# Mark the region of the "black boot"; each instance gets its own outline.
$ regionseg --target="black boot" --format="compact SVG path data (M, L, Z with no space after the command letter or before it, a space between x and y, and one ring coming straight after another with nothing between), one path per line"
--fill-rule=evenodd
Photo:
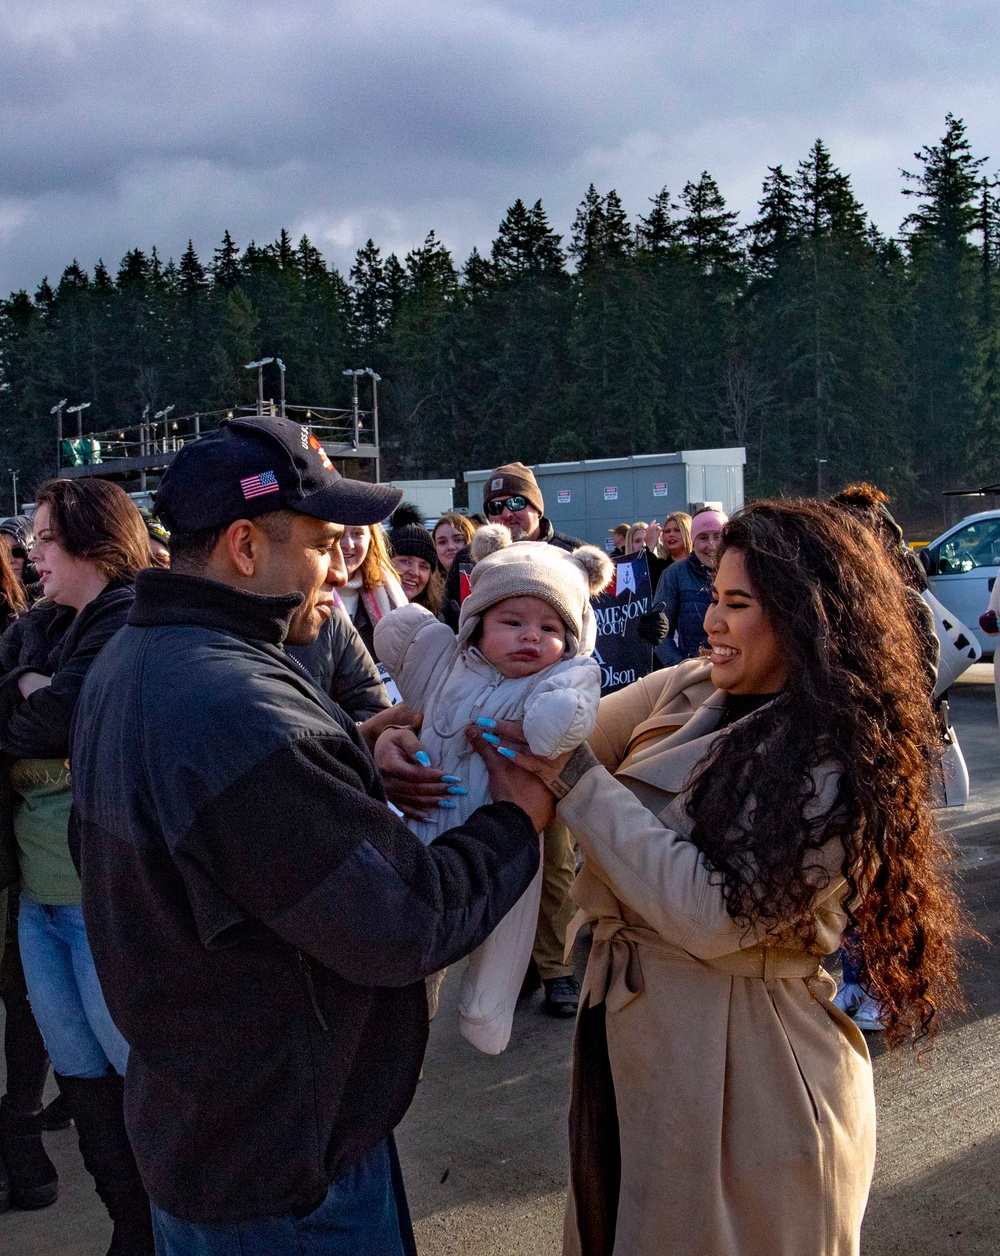
M125 1128L123 1112L124 1079L114 1073L98 1078L72 1078L56 1074L60 1089L65 1096L76 1126L81 1153L85 1167L95 1180L96 1189L114 1223L113 1238L107 1256L153 1256L154 1248L149 1201L141 1181Z
M45 1132L60 1131L69 1128L74 1124L64 1096L60 1093L44 1108L40 1116L41 1129Z
M39 1115L21 1116L12 1112L8 1102L9 1095L0 1100L0 1156L5 1164L9 1185L9 1207L30 1210L43 1208L52 1205L58 1197L58 1175L44 1148Z

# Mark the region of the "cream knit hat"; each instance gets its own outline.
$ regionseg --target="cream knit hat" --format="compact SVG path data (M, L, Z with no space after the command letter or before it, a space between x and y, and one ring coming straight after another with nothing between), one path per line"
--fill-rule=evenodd
M567 629L565 658L592 653L596 640L596 625L589 601L609 584L614 568L608 556L594 546L582 546L571 553L544 542L512 542L507 528L498 524L481 528L473 535L471 555L475 564L469 578L471 591L462 604L459 622L458 641L460 646L467 645L486 609L508 598L531 596L544 600L559 614Z

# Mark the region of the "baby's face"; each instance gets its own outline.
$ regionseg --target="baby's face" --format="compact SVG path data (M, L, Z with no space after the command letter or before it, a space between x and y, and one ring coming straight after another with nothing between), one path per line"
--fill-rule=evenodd
M478 645L480 652L505 678L519 678L532 675L557 662L563 655L566 644L566 626L555 610L544 600L531 596L523 596L504 600L489 608L483 616L482 632Z

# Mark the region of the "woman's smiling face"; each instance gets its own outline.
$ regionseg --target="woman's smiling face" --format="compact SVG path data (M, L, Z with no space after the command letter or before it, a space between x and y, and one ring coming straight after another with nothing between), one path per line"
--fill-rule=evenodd
M348 576L352 577L366 557L370 543L370 532L368 526L347 526L344 530L340 543Z
M736 549L727 549L719 563L713 586L713 601L705 615L704 626L711 651L712 680L716 687L737 695L777 693L785 684L788 676L787 662L782 646L749 580L743 554Z

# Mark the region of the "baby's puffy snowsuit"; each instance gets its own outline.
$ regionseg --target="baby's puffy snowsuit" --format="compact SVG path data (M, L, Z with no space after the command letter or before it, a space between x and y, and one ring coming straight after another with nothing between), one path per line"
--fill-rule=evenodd
M395 611L377 624L375 636L376 652L397 685L405 705L425 714L419 737L432 762L445 773L457 777L468 794L453 797L457 807L440 809L430 822L410 821L410 828L428 844L489 800L487 767L466 738L466 727L480 718L523 721L524 736L534 754L553 758L582 744L594 729L600 695L601 671L591 656L597 633L589 599L606 586L613 570L607 557L591 546L568 553L543 543L521 542L511 545L506 528L496 525L481 529L474 538L471 590L462 607L458 636L416 603ZM542 876L541 867L531 886L485 942L470 957L463 977L459 1025L464 1036L482 1051L496 1055L508 1044L517 997L530 958L537 921ZM541 597L557 610L567 627L566 649L559 662L525 678L505 679L471 642L484 612L502 600L522 596Z

